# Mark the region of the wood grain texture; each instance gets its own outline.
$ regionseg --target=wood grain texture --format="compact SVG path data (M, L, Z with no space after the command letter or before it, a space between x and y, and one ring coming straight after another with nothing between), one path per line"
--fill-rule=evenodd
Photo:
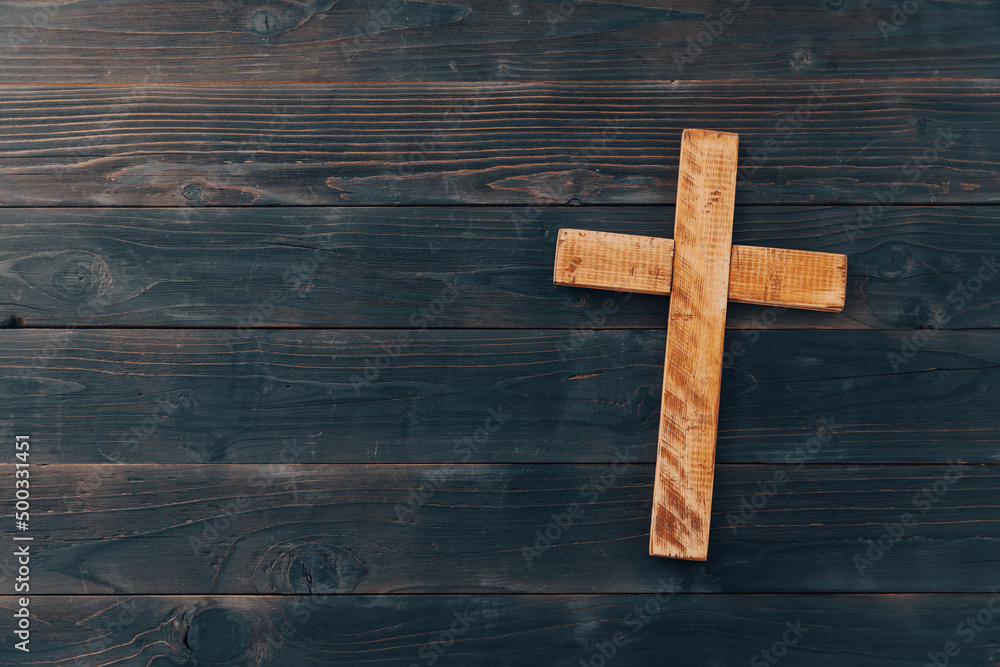
M165 667L205 665L400 665L433 663L448 666L471 664L504 667L515 664L578 667L609 652L619 664L655 664L667 653L686 664L766 662L762 654L786 636L792 644L782 656L787 664L864 667L874 664L924 664L928 653L939 654L948 642L957 642L961 653L948 664L985 665L998 654L991 625L966 641L954 632L983 610L997 607L992 595L768 595L748 596L678 594L672 595L396 596L115 596L45 596L33 601L42 630L32 642L32 658L44 664L112 664L124 667ZM8 615L14 612L13 597L0 598L0 606ZM2 657L17 660L7 644L0 649Z
M692 123L741 135L739 204L865 204L878 216L886 205L938 203L986 203L1000 201L1000 128L991 122L1000 112L997 80L905 81L699 81L398 83L278 84L252 88L236 85L8 86L0 90L0 206L133 206L475 204L529 205L521 214L531 222L534 204L664 204L675 202L680 135Z
M654 593L660 579L697 573L691 592L980 592L1000 585L1000 574L994 564L998 538L997 466L718 465L708 561L703 563L648 557L653 465L628 462L626 451L619 463L595 465L224 465L37 465L31 478L37 509L32 516L32 594L37 595L223 594L522 593ZM11 560L2 560L8 585L12 576ZM11 479L11 465L3 463L0 476Z
M640 463L655 461L665 330L417 331L396 357L398 331L255 331L226 343L225 332L208 330L44 331L0 329L0 428L7 432L31 432L46 443L35 456L40 463L315 463L581 462L609 463L626 448ZM795 456L812 463L996 462L1000 395L990 389L1000 381L1000 342L992 331L940 331L895 369L891 363L913 339L914 331L793 331L751 329L727 333L716 460L734 463L782 463ZM489 425L490 410L501 410L510 417L475 450L462 443ZM822 419L836 428L832 439L823 437ZM0 449L1 461L14 462L12 449Z
M0 317L24 317L26 326L399 327L548 328L652 328L665 326L663 297L637 294L608 303L609 293L554 286L551 280L557 230L566 226L600 228L619 233L659 236L674 213L673 207L552 207L542 208L523 226L511 218L525 211L500 208L81 209L14 209L4 212L5 241L0 247L0 288L5 296ZM996 327L1000 306L994 287L1000 238L995 232L996 211L989 207L888 207L867 229L858 228L859 208L844 207L736 207L734 233L736 243L847 254L849 272L847 302L843 313L834 314L730 304L726 325L732 329L805 328L955 329Z
M847 256L838 254L801 251L778 248L733 245L730 263L730 282L728 288L730 301L788 308L798 308L839 313L845 305L847 277Z
M707 553L713 479L730 266L738 144L738 135L713 131L685 130L682 145L674 234L675 242L672 292L669 311L649 550L651 555L704 561Z
M730 263L729 301L834 312L842 311L845 302L847 275L847 257L839 254L733 245ZM561 229L557 240L553 282L558 285L663 295L670 293L673 265L673 239L618 234L589 230Z
M666 295L670 293L673 268L674 243L672 239L619 234L599 231L563 228L559 230L554 261L553 283L557 285L650 294Z
M109 82L130 83L149 77L171 82L379 81L412 80L484 80L490 77L544 80L615 79L799 78L993 77L999 69L1000 10L993 0L956 7L928 2L901 18L893 1L816 3L677 0L669 5L620 1L495 3L488 0L400 1L327 0L254 2L175 0L167 11L154 0L134 0L125 4L102 0L77 0L57 3L6 2L0 25L1 83Z
M730 0L253 0L0 0L0 431L32 434L32 654L11 649L13 554L0 555L0 664L144 667L550 665L770 665L791 628L805 630L777 665L932 665L955 642L948 666L1000 664L996 616L1000 378L997 208L1000 197L1000 1L823 0L815 3ZM734 243L848 256L845 310L829 314L731 302L726 314L710 555L705 563L646 556L666 335L664 297L552 285L552 263L560 227L669 237L682 129L694 124L741 134ZM0 447L0 485L13 489L10 447ZM992 618L966 642L959 628L987 612ZM663 581L681 590L663 600Z

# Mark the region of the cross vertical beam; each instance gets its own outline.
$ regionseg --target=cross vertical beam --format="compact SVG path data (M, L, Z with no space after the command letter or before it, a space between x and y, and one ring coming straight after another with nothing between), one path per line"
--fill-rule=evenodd
M649 551L651 555L696 560L706 560L710 522L715 451L729 282L737 161L738 138L737 134L687 129L682 138L675 224L673 273L658 442Z

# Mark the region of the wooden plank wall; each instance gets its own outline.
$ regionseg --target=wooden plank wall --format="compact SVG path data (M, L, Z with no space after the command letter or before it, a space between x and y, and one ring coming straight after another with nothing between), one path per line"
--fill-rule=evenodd
M998 423L1000 192L1000 2L776 1L285 0L281 1L21 0L0 5L0 408L3 517L0 565L0 652L10 665L601 665L610 664L994 665L1000 662ZM688 126L740 133L734 243L844 253L849 257L847 305L838 315L729 304L709 560L705 564L652 558L646 554L668 298L553 286L554 239L562 226L671 237L681 130ZM31 652L15 649L14 435L32 436Z

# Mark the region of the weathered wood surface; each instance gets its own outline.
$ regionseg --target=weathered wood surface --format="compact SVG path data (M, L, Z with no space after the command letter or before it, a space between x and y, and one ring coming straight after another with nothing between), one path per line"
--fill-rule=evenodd
M617 464L587 465L224 465L37 465L31 479L37 509L32 516L32 593L37 594L280 594L317 592L322 585L330 593L655 593L659 578L697 573L691 592L983 592L1000 585L1000 573L995 566L1000 524L996 465L911 466L718 465L710 546L706 564L648 557L653 465L628 462L625 451ZM11 581L12 565L4 559L6 581Z
M664 656L685 664L769 664L762 651L774 660L774 643L788 640L787 654L779 647L783 664L827 666L920 665L955 642L948 665L987 665L998 658L995 627L998 599L991 595L946 595L754 596L667 594L658 596L541 595L523 596L196 596L143 597L57 596L32 598L40 626L32 645L31 662L65 665L115 664L124 667L192 667L196 665L469 665L550 665L566 667L600 663L603 654L616 664L661 664ZM14 598L0 598L6 616L14 611ZM22 661L5 643L0 656ZM979 615L995 619L984 627L974 620Z
M958 5L931 2L903 5L894 1L805 3L720 0L641 4L614 0L499 3L487 0L401 1L326 0L263 2L175 0L168 11L153 0L117 3L106 0L78 0L53 3L7 2L0 14L0 83L110 82L131 83L142 77L171 82L229 81L234 82L397 80L571 79L625 79L776 78L996 76L1000 62L1000 7L994 0Z
M555 257L553 282L557 285L662 295L670 295L674 262L674 244L673 239L564 228L559 230ZM753 246L733 245L731 251L728 299L735 302L835 312L842 311L846 297L847 259L845 255Z
M828 312L841 312L846 301L847 259L846 255L792 250L782 248L735 245L732 249L729 290L729 297L731 301L786 308L804 309Z
M250 89L237 85L0 87L0 206L452 204L663 204L675 201L680 132L693 124L741 135L740 182L736 201L741 204L982 203L1000 201L1000 129L991 121L1000 111L996 79L829 81L486 82L277 84Z
M0 429L33 433L33 653L11 652L12 597L1 598L0 663L130 667L381 664L436 665L599 665L618 631L625 633L611 664L767 664L791 622L808 629L780 665L921 665L957 642L948 666L997 663L997 481L1000 350L995 276L1000 169L1000 4L995 0L960 3L835 0L813 3L654 1L316 0L246 3L232 0L0 2L0 320L25 329L0 329ZM670 237L681 129L697 124L742 135L734 243L848 254L848 304L837 315L729 304L711 550L707 564L646 557L667 298L552 286L551 262L560 226ZM635 459L530 565L520 550L534 541L626 452ZM627 616L673 576L682 590L632 632ZM467 610L481 619L447 647L445 631ZM986 611L992 618L966 642L958 627ZM10 594L10 555L0 558L0 593ZM0 480L10 479L10 448L1 448ZM897 541L894 523L915 515ZM510 416L496 429L490 409Z
M664 328L666 301L660 296L622 295L552 285L552 265L558 229L568 226L650 236L672 236L673 207L550 207L540 208L525 222L523 209L485 208L102 209L13 209L3 212L4 243L0 245L0 288L4 295L2 317L22 316L26 326L199 326L455 327ZM833 314L729 304L730 328L995 328L1000 313L995 280L1000 237L996 232L996 210L990 207L888 207L866 223L858 207L747 207L735 209L734 243L848 254L847 303L842 313Z
M42 463L444 463L458 459L476 462L609 462L625 447L642 462L654 461L665 338L664 330L413 331L401 346L397 330L245 332L201 330L55 331L0 329L0 372L3 403L0 426L5 432L31 433L43 443L34 457ZM930 331L926 341L913 331L774 331L752 329L727 333L719 424L718 461L747 463L784 462L816 437L821 418L836 426L835 435L806 458L816 463L996 462L998 457L1000 398L1000 341L992 331ZM462 442L489 425L488 443L467 453ZM505 423L488 422L491 410L504 412ZM3 448L0 460L13 462L12 448Z
M714 480L715 450L723 363L739 141L736 134L699 130L684 130L681 153L675 224L675 251L660 410L649 548L650 555L703 561L707 553Z
M604 231L563 228L559 230L554 260L553 283L562 286L664 295L670 295L674 263L674 239L659 237L620 234Z

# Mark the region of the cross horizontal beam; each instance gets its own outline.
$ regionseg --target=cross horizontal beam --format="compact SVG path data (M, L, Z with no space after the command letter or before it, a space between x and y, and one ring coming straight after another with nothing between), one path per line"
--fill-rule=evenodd
M841 254L734 245L731 252L728 299L735 302L835 312L843 310L846 295L847 259ZM671 293L674 255L673 239L574 229L561 229L558 234L553 282L558 285L666 295Z

